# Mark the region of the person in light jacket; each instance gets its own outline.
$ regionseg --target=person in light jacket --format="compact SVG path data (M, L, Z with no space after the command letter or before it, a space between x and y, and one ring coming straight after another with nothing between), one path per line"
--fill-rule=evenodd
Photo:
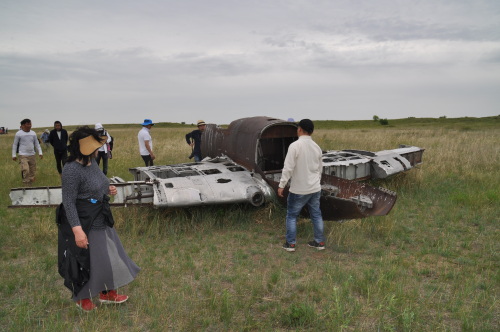
M43 155L41 147L35 132L31 130L32 124L30 119L24 119L19 123L21 124L20 129L15 135L12 147L12 160L16 161L18 160L17 155L19 155L19 163L21 167L21 172L23 184L25 186L31 186L35 180L36 170L36 164L35 149L38 149L39 158L43 160Z
M286 240L282 248L289 252L294 252L296 248L296 225L298 216L304 206L307 204L314 232L314 240L308 242L308 246L321 250L325 249L325 238L323 232L324 226L320 207L322 164L322 149L312 140L311 136L314 130L314 125L312 121L308 119L304 119L299 122L297 130L298 140L290 144L284 163L278 190L278 196L284 197L284 189L290 179L291 183L287 201L286 232Z

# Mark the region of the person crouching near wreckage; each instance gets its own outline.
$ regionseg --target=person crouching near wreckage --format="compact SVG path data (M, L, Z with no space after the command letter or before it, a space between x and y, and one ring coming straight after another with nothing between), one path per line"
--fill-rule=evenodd
M115 195L117 191L100 169L95 160L98 150L106 141L107 137L101 137L96 130L85 126L78 128L72 133L69 140L69 157L62 173L62 203L58 208L56 212L59 231L58 248L58 267L60 275L64 278L64 285L72 291L73 299L78 307L84 311L93 311L97 306L90 300L97 295L100 302L105 304L125 302L129 296L117 294L117 288L124 286L133 281L140 269L127 255L113 226L114 222L110 208L108 195Z

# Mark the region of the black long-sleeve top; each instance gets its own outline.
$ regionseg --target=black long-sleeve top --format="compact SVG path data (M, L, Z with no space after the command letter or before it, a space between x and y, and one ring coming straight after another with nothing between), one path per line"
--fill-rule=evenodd
M61 137L60 139L55 128L50 132L49 137L49 141L52 146L53 146L55 151L62 152L67 150L68 138L68 134L66 130L65 129L61 129Z
M81 226L77 211L76 204L76 199L95 199L101 201L105 195L109 193L109 180L102 172L94 159L92 159L91 165L85 166L75 161L67 163L63 169L62 176L62 200L68 221L71 227ZM92 229L104 229L106 225L104 216L101 213L94 221L92 225Z
M194 144L195 142L193 153L201 158L201 138L202 132L199 130L195 130L185 135L187 136L185 136L187 144L191 144L191 139L194 140Z

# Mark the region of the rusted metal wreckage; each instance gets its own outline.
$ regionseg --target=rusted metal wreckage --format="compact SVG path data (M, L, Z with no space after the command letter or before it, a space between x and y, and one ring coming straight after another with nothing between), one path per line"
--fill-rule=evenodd
M252 117L235 120L225 129L213 124L208 124L202 138L202 155L207 156L202 162L145 167L136 167L129 170L134 175L134 181L125 181L117 177L109 179L118 188L118 193L114 198L112 205L146 204L158 207L186 207L199 205L247 202L255 206L261 206L266 202L277 197L285 205L288 188L285 188L285 198L279 198L276 194L285 158L289 145L297 139L297 123L266 117ZM321 208L324 220L338 220L362 218L369 216L381 216L389 213L396 201L396 193L386 189L373 187L358 180L384 178L410 169L421 163L424 149L412 146L402 146L397 149L375 152L352 150L328 151L323 154L323 164ZM11 190L12 207L43 206L59 205L61 201L61 187L38 187L36 188L15 188Z

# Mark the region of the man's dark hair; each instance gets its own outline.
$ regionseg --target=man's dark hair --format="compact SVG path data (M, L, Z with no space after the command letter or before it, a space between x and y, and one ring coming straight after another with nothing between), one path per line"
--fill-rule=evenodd
M299 127L310 135L312 134L314 130L314 126L313 122L309 119L302 119L298 124Z
M91 158L91 155L86 156L81 153L80 148L79 140L89 136L93 136L96 141L102 142L101 137L98 132L94 129L87 126L78 127L69 137L69 144L68 148L69 156L67 161L70 162L74 161L78 159L82 161L82 165L86 166Z
M31 120L29 119L24 119L19 123L22 125L26 124L27 123L31 123Z
M62 126L62 123L59 121L55 121L54 123L54 127L57 123L58 124Z

